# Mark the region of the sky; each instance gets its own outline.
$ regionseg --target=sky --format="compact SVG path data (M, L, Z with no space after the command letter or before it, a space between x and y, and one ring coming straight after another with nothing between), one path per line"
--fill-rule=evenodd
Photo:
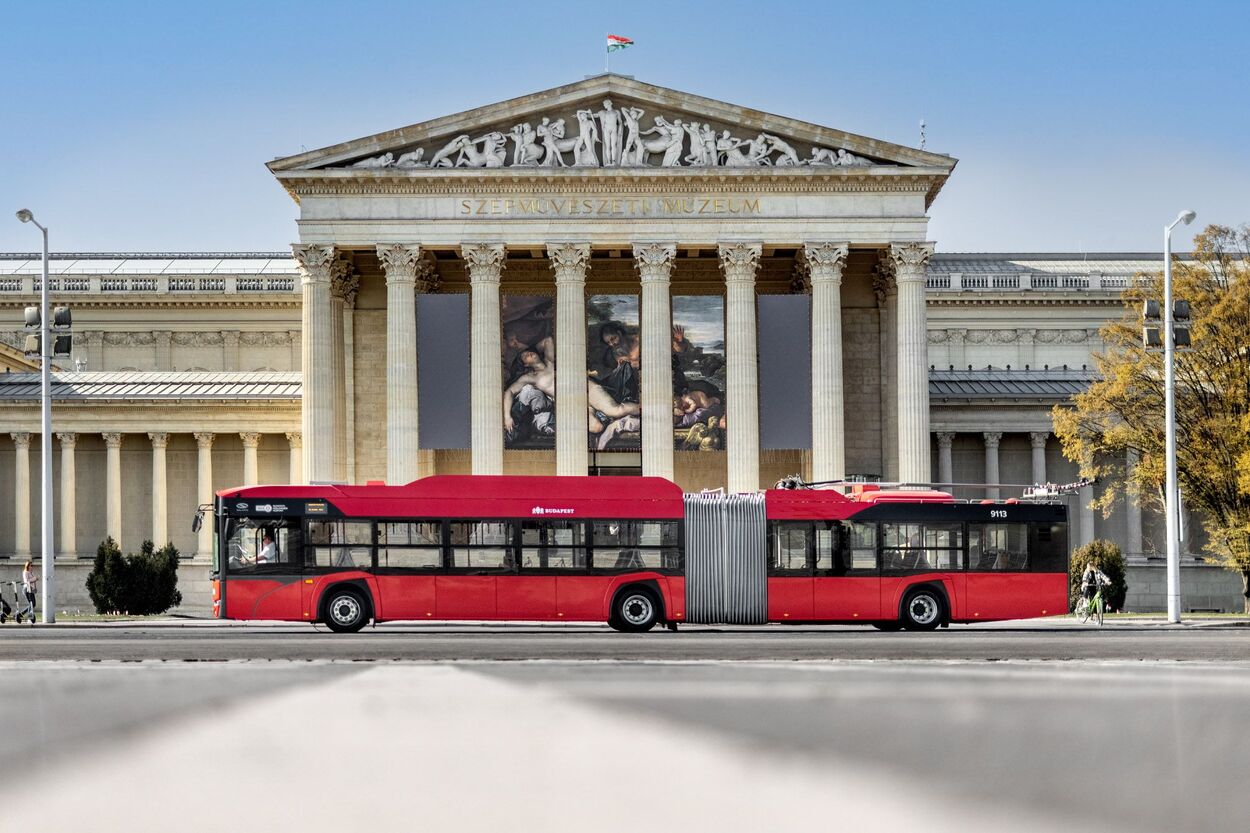
M295 241L297 207L263 166L270 160L568 83L602 71L606 32L631 37L637 45L614 55L612 69L640 80L905 145L919 145L919 120L927 122L927 149L956 156L960 164L930 210L930 235L941 251L1157 251L1163 227L1184 207L1198 211L1198 223L1174 237L1179 251L1201 225L1250 223L1250 114L1244 46L1250 15L1248 2L854 2L542 2L240 2L3 0L0 9L0 251L35 251L36 231L12 219L12 211L27 206L51 229L53 251L276 251Z

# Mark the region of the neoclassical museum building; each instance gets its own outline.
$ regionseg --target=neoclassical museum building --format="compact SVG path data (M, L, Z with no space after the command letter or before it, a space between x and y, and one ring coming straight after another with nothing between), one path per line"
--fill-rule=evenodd
M1027 484L1077 479L1052 433L1051 409L1088 384L1102 324L1123 314L1119 295L1137 273L1160 268L1158 254L943 253L928 234L928 221L956 159L607 74L576 83L270 162L269 170L300 208L294 244L283 252L53 254L50 288L54 303L72 307L74 348L54 379L57 588L64 608L84 607L83 579L97 544L108 534L132 551L145 539L173 542L183 554L181 581L189 606L205 606L211 528L191 532L192 513L218 489L243 484L319 481L403 483L435 473L598 475L641 474L670 478L686 489L764 489L786 475L951 484L961 497L1011 497ZM39 548L39 386L34 364L22 355L22 308L38 301L41 262L33 253L0 254L0 350L0 580ZM1163 606L1162 521L1149 510L1121 504L1108 517L1087 507L1097 485L1071 499L1074 540L1115 539L1131 558L1130 606ZM1238 582L1190 554L1183 578L1186 608L1240 609Z

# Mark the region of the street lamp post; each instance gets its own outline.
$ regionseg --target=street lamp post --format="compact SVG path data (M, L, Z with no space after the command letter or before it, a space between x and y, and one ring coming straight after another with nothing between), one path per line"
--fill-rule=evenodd
M41 602L42 606L41 621L45 624L55 623L54 559L52 515L53 511L50 374L52 349L50 334L48 229L37 221L28 209L20 209L15 216L24 223L32 223L41 231L43 243L40 306L41 411Z
M1163 312L1164 318L1163 344L1164 348L1165 388L1166 475L1165 498L1168 622L1180 623L1180 599L1179 492L1177 480L1174 357L1174 314L1172 296L1172 267L1171 234L1174 228L1182 222L1188 226L1197 217L1193 210L1184 210L1164 230L1164 252L1165 256Z

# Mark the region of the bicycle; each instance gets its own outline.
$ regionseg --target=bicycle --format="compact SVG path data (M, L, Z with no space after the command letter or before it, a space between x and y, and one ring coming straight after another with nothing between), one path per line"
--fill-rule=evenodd
M1105 614L1105 603L1102 596L1101 588L1099 588L1092 598L1087 598L1082 594L1077 600L1073 613L1079 620L1083 624L1094 618L1099 626L1103 625Z

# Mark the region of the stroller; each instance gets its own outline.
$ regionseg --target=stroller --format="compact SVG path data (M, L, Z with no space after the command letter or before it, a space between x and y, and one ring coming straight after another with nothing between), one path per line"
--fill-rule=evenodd
M26 597L21 587L21 583L16 581L9 581L9 586L13 589L14 601L18 608L18 612L14 618L15 622L20 624L24 616L29 616L29 622L33 625L35 621L35 607L34 602ZM4 623L12 613L13 609L5 598L2 591L0 591L0 624Z

